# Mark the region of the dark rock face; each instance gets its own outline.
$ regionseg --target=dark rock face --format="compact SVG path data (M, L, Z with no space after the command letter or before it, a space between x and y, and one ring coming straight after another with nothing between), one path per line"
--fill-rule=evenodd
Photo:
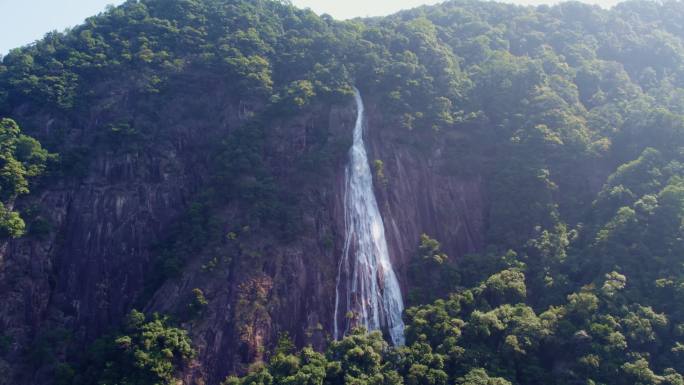
M445 174L441 169L440 145L427 154L408 144L402 144L401 136L411 133L385 126L380 114L372 114L369 119L371 151L369 157L383 161L386 178L386 185L376 182L375 187L380 202L391 252L395 266L401 272L416 251L420 234L426 233L442 242L444 251L449 255L458 257L470 252L478 251L483 247L484 209L485 194L483 190L482 180L478 177L472 178L460 178Z
M41 240L32 239L11 241L1 269L0 290L2 324L13 338L16 357L45 331L58 327L65 327L79 340L91 340L105 331L128 311L143 287L151 249L169 223L176 219L182 207L185 188L178 175L155 178L148 175L169 161L172 155L158 156L151 154L114 160L105 154L92 165L88 179L78 186L47 189L38 199L54 229L49 237ZM29 383L29 379L20 379L18 383Z
M186 118L182 112L164 111L167 135L133 152L98 152L81 180L51 183L21 204L40 203L54 229L48 236L9 241L0 250L0 328L13 339L8 367L12 367L15 384L49 383L45 374L27 372L22 353L48 331L58 327L66 329L83 346L111 328L134 306L148 310L183 315L193 288L200 288L210 302L198 317L183 320L198 350L198 358L185 375L186 383L202 377L209 384L219 383L230 372L245 370L248 363L263 359L265 349L274 345L280 333L287 332L298 343L321 348L331 333L337 265L344 238L342 195L346 150L335 162L334 171L303 183L291 171L313 142L312 133L323 127L329 140L349 141L356 115L352 104L341 106L316 106L297 116L274 121L267 131L268 164L280 185L297 193L301 230L293 239L284 241L263 228L242 231L235 240L214 244L192 256L177 277L168 280L153 293L145 293L156 251L155 246L167 236L170 228L188 207L190 197L206 178L204 148L225 136L246 116L244 103L219 95L209 107L211 114ZM480 179L461 179L439 173L440 151L424 153L401 141L402 132L391 126L370 102L368 137L370 158L384 161L387 184L376 182L376 192L384 218L391 254L401 281L423 231L443 242L444 251L455 257L482 248L484 201ZM241 204L231 202L216 213L226 234L239 223ZM81 136L82 144L94 143L95 139Z

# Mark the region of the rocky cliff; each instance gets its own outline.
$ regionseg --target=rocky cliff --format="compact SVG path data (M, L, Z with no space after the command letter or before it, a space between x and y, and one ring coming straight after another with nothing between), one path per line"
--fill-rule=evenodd
M681 173L682 30L679 20L665 4L640 3L605 11L576 3L530 8L486 2L454 1L379 18L340 22L277 0L130 0L64 33L52 33L34 44L11 52L0 63L0 118L10 117L60 159L42 178L32 180L31 193L9 203L27 220L28 233L21 238L0 240L0 372L0 384L50 384L61 365L85 362L100 337L112 342L130 309L167 314L174 324L188 330L198 354L183 374L187 383L219 384L229 372L244 372L251 363L263 360L285 332L300 346L324 347L332 332L335 280L344 242L343 176L355 118L352 85L364 95L368 122L366 144L390 252L404 294L411 293L410 266L423 232L442 243L429 257L448 255L462 275L479 275L472 279L450 279L448 291L472 284L508 267L527 268L529 293L555 293L534 305L559 304L574 290L617 269L579 248L570 251L571 242L591 244L619 209L641 202L634 212L651 212L665 180ZM620 184L619 174L647 174L648 185ZM488 248L479 265L460 258ZM623 27L633 24L641 29L626 36ZM87 379L68 383L97 383L98 373ZM617 177L607 177L625 163Z
M98 151L97 138L86 133L106 119L95 105L88 121L68 133L75 146L94 147L96 153L82 175L69 181L51 180L21 205L37 205L53 228L47 236L7 241L0 271L0 322L13 340L10 365L16 369L18 383L39 383L45 380L39 372L32 376L22 367L24 349L42 339L60 337L45 334L59 327L72 339L83 345L113 328L132 307L182 316L190 302L193 289L200 289L209 301L200 319L184 321L199 351L195 374L215 383L233 371L244 370L246 364L263 358L266 349L272 347L280 333L287 332L299 345L312 344L321 348L331 333L336 269L344 238L342 191L346 150L338 151L331 172L320 175L296 175L296 165L310 153L322 134L327 143L349 143L355 115L353 104L331 105L319 104L291 117L269 122L265 157L279 184L298 195L297 234L285 240L274 235L268 227L254 228L240 222L244 209L238 201L212 208L212 214L222 238L192 252L181 272L156 287L149 281L158 265L159 243L172 235L175 224L191 206L193 197L206 181L211 144L228 136L244 119L245 103L233 95L222 94L218 86L212 92L213 99L202 114L186 114L179 103L169 103L166 109L158 112L167 131L162 140L141 143L139 148ZM482 247L483 205L480 182L477 178L466 180L439 174L439 153L426 154L405 143L377 109L370 109L369 116L370 156L385 163L384 180L376 180L376 189L385 220L391 254L400 277L405 277L406 265L415 252L419 236L423 231L445 240L445 250L455 257ZM49 115L29 118L33 124L42 124L46 136L56 118Z

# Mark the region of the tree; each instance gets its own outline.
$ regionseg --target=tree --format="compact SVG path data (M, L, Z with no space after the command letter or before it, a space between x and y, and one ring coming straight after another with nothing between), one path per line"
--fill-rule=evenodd
M21 133L19 126L12 119L2 118L0 122L0 237L9 237L16 238L22 236L25 232L25 224L19 213L13 210L14 203L18 196L28 194L30 180L39 176L45 171L48 161L55 157L43 148L38 141Z
M133 310L128 315L124 334L119 335L111 341L105 356L106 360L97 381L100 384L156 384L173 385L179 380L175 376L196 355L186 331L168 325L168 319L155 314L152 318L148 319L143 313Z
M485 370L481 368L477 368L472 370L465 376L457 380L457 385L511 385L511 382L499 377L490 377Z

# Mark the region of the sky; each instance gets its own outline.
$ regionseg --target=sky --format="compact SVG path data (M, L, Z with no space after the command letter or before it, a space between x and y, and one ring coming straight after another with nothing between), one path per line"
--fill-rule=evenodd
M102 11L110 4L115 5L121 4L124 0L0 0L0 55L5 54L11 49L34 42L42 37L45 33L56 30L60 31L79 24L86 18ZM441 0L291 0L295 5L305 8L310 8L318 13L327 13L338 19L345 19L360 16L381 16L425 4L437 4ZM520 4L533 5L558 2L558 0L503 0ZM614 5L618 0L585 0L583 1L607 7Z

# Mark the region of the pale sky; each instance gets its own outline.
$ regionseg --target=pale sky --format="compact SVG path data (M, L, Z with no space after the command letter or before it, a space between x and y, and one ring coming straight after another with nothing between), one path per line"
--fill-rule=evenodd
M94 15L104 10L107 4L120 5L124 0L0 0L0 55L7 53L10 49L34 42L42 37L45 33L55 30L61 31L68 27L80 24L86 17ZM406 9L425 4L437 4L441 0L291 0L296 5L304 8L308 7L318 13L327 13L338 19L345 19L360 16L379 16L393 13L402 9ZM534 4L555 3L559 0L503 0L523 4ZM607 7L614 5L619 0L586 0L584 1Z

